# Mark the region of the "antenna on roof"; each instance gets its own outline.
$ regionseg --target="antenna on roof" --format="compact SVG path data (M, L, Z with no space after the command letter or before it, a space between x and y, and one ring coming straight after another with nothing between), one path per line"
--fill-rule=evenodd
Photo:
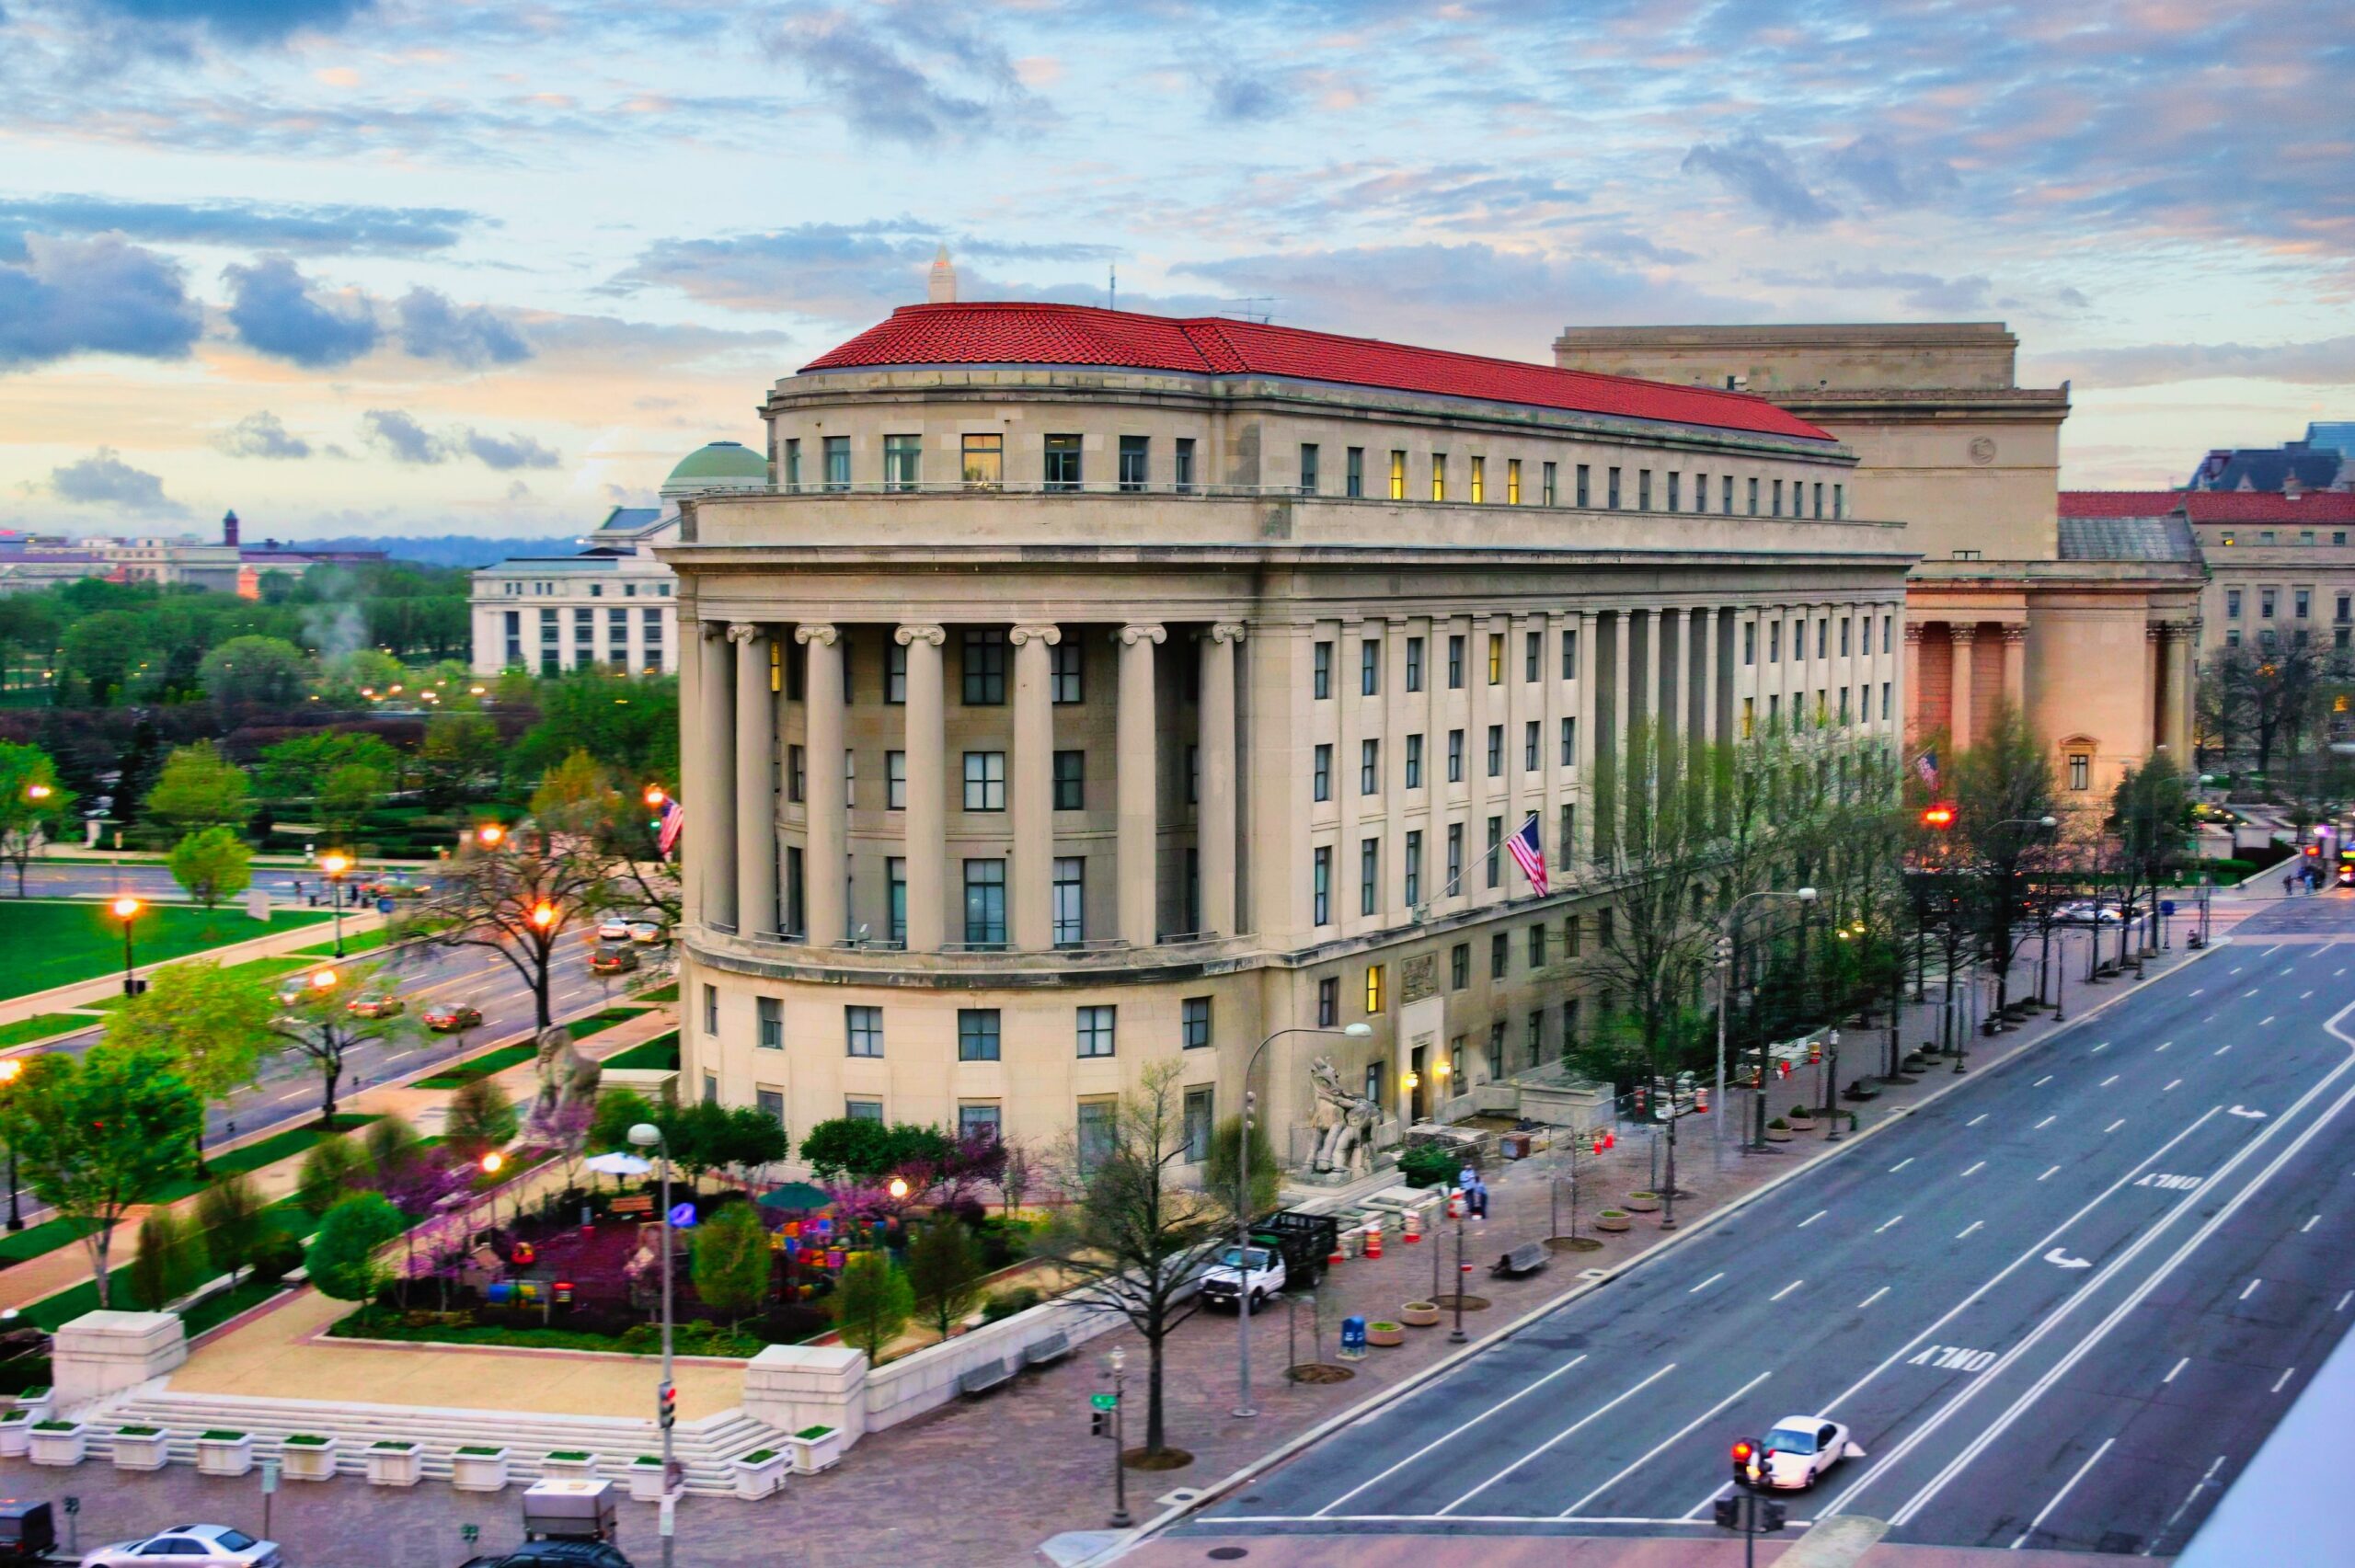
M1230 301L1227 308L1219 313L1240 320L1264 325L1271 321L1276 296L1245 296Z
M1109 309L1117 311L1117 263L1109 265Z

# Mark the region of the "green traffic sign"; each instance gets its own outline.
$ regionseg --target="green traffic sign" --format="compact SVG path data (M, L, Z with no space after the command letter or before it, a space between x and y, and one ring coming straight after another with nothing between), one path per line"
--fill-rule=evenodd
M1091 1407L1100 1411L1111 1411L1116 1409L1119 1403L1119 1394L1099 1392L1091 1395Z

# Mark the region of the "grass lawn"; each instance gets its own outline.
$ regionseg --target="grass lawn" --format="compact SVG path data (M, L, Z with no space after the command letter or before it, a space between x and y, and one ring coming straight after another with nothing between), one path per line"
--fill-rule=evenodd
M213 1176L247 1173L304 1152L319 1140L322 1132L315 1125L291 1129L224 1153L208 1156L207 1164ZM209 1179L190 1175L163 1189L156 1201L174 1202L200 1192L210 1184ZM346 1132L359 1128L378 1118L373 1116L339 1113L335 1116L333 1131Z
M0 950L17 954L0 979L0 997L20 996L121 971L123 953L121 927L101 902L0 901ZM312 925L327 917L310 910L280 910L265 924L229 909L211 910L175 905L150 905L137 917L132 929L135 961L143 965L184 956L293 927Z
M314 967L316 961L292 956L276 956L252 959L227 967L233 971L248 979L269 979ZM86 1009L102 1012L112 1012L121 1007L127 999L119 992L80 1005Z
M676 1070L681 1067L679 1032L672 1030L625 1050L601 1063L604 1069Z
M10 1047L96 1024L100 1021L85 1013L41 1013L29 1019L0 1026L0 1048Z
M414 1087L429 1089L454 1089L534 1059L537 1047L532 1043L526 1042L503 1047L481 1056L453 1065L417 1082Z
M650 1003L674 1002L679 1000L678 985L676 980L638 994L636 1000Z
M343 943L347 956L373 950L385 945L394 938L388 927L380 926L364 932L348 933ZM295 954L311 958L335 956L335 943L331 940L293 950ZM331 920L331 912L306 911L317 921Z
M57 1219L32 1225L21 1231L0 1236L0 1258L12 1262L23 1262L78 1241L95 1228L91 1222Z
M566 1025L575 1040L582 1039L617 1024L639 1016L649 1009L641 1007L616 1006L604 1009L597 1013L571 1022Z

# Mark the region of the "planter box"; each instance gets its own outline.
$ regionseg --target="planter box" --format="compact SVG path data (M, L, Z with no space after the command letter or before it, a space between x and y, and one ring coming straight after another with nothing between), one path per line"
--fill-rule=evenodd
M1629 1212L1647 1213L1660 1211L1662 1202L1655 1193L1631 1193L1624 1199L1624 1208Z
M786 1468L792 1457L787 1449L759 1450L731 1461L737 1495L745 1500L761 1500L782 1489L785 1482Z
M576 1452L568 1450L546 1455L542 1466L543 1480L594 1481L597 1477L598 1459L593 1453L580 1453L576 1457L567 1457Z
M38 1386L26 1391L15 1398L14 1409L29 1413L31 1419L37 1421L49 1418L54 1408L53 1391L47 1386Z
M115 1469L130 1471L155 1471L163 1469L167 1461L168 1435L162 1430L140 1431L118 1429L110 1444Z
M840 1460L844 1447L842 1434L838 1428L820 1425L802 1429L788 1439L794 1450L794 1468L799 1474L813 1475L831 1468Z
M201 1474L223 1477L241 1477L250 1472L253 1466L253 1438L249 1434L200 1435L196 1444L198 1471Z
M86 1455L87 1427L80 1422L57 1423L35 1424L29 1433L29 1459L36 1465L67 1467L79 1465Z
M1599 1230L1610 1233L1626 1232L1631 1228L1631 1217L1623 1211L1605 1211L1595 1219L1595 1228Z
M663 1470L661 1459L641 1456L631 1462L626 1471L628 1489L633 1500L653 1503L660 1502L665 1493Z
M1792 1133L1788 1127L1777 1128L1771 1126L1765 1129L1765 1139L1770 1142L1787 1142L1791 1140Z
M408 1487L418 1484L421 1471L421 1448L415 1442L378 1442L371 1445L363 1453L367 1479L372 1485Z
M1419 1327L1437 1326L1441 1319L1441 1310L1435 1304L1421 1302L1411 1302L1401 1307L1397 1321L1407 1326Z
M455 1450L452 1457L452 1484L455 1490L473 1492L497 1492L504 1490L508 1484L511 1450L504 1446L492 1449L470 1452L465 1447Z
M34 1416L24 1411L13 1411L0 1416L0 1457L21 1458L29 1451L29 1431Z
M1394 1323L1373 1323L1367 1326L1367 1342L1370 1345L1383 1347L1397 1347L1403 1345L1405 1338L1403 1327Z
M289 1440L281 1444L281 1453L283 1475L290 1480L323 1482L332 1480L337 1472L337 1443L333 1437L316 1443L298 1443Z

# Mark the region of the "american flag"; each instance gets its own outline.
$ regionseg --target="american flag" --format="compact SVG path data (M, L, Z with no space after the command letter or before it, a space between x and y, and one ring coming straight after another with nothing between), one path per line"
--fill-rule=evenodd
M1549 891L1550 884L1542 851L1537 815L1533 813L1506 843L1506 848L1523 873L1534 893L1543 897Z
M674 847L684 826L684 807L676 796L667 799L658 825L658 853L667 859Z
M1938 772L1936 757L1934 750L1925 750L1915 761L1915 768L1929 788L1935 792L1938 784Z

